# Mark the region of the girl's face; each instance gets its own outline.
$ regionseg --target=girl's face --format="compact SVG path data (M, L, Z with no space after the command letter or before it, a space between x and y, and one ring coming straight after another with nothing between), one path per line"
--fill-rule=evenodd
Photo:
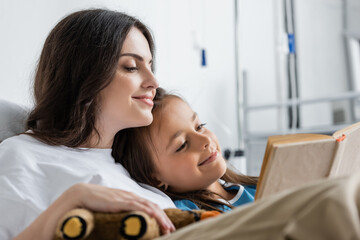
M155 148L155 164L157 171L155 175L159 181L168 185L173 192L183 192L195 190L205 189L218 180L226 172L226 163L222 156L217 137L210 131L204 127L196 113L182 100L178 98L172 97L165 100L166 104L160 114L160 124L157 126L158 121L153 125L151 133Z
M100 92L100 111L98 120L101 127L99 130L103 132L110 132L114 136L116 132L122 129L148 125L152 122L153 118L151 111L153 106L153 100L158 83L155 78L151 69L152 61L152 56L148 42L144 36L137 28L133 27L129 32L123 44L115 75L110 84Z

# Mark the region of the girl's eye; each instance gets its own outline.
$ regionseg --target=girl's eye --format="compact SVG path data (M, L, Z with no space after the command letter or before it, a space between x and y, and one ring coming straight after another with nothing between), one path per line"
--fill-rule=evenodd
M123 67L129 72L134 72L139 68L136 67Z
M196 129L198 131L202 130L203 128L206 124L207 123L203 123L199 125Z
M186 141L175 151L178 152L185 148L187 144L187 141Z

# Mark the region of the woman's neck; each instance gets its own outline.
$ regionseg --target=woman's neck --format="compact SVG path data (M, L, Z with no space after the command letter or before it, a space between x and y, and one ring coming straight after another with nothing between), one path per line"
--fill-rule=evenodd
M216 181L206 189L212 192L218 194L213 197L218 198L220 197L218 196L222 196L219 198L221 198L228 201L228 200L232 200L230 199L234 198L235 194L230 192L226 191L220 183L219 181Z
M96 130L93 130L92 134L89 141L86 143L87 147L92 148L112 148L114 138L117 132L126 128L133 127L131 126L115 124L112 122L103 118L99 118L96 120L95 127Z
M103 148L103 149L107 148L111 148L113 144L115 134L107 134L103 131L98 131L99 134L97 134L94 130L89 140L80 147L91 148Z

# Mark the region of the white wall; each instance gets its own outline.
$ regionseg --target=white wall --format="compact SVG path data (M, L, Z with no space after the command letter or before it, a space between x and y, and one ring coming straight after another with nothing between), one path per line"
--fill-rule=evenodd
M299 90L300 99L310 99L335 96L348 90L348 78L346 65L344 41L343 35L342 0L295 0L294 12L295 18L295 29ZM240 14L240 53L241 61L239 65L240 71L246 72L248 102L250 106L262 104L281 103L287 101L287 90L288 86L286 78L285 58L287 45L287 41L284 28L284 21L283 0L259 0L255 1L249 0L240 0L239 10ZM282 128L287 128L286 114L280 116L275 108L267 110L250 112L248 116L248 130L253 133L259 133L263 132L274 133L281 132ZM302 128L322 126L328 126L333 124L333 106L330 102L325 104L305 105L300 108L300 123ZM279 122L284 123L279 128Z
M232 0L51 0L14 0L10 1L0 0L0 97L23 105L32 106L31 81L37 60L43 43L49 31L63 16L75 10L93 7L105 7L127 12L140 18L153 30L157 47L157 69L156 73L161 85L166 88L175 90L184 96L199 114L201 120L208 123L208 127L216 133L223 148L229 148L233 149L238 147L235 96L234 31L234 8ZM193 32L197 32L201 43L207 50L207 58L208 64L205 68L200 66L200 49L195 50Z
M343 0L294 0L295 40L298 68L299 98L305 100L323 97L329 97L336 96L348 90L348 79L344 41L343 10ZM240 60L239 67L241 72L246 74L247 88L243 90L246 94L249 106L283 103L287 101L287 90L288 86L287 79L286 56L288 52L288 41L284 26L284 0L239 0L239 18ZM247 173L255 175L259 173L266 144L267 136L288 133L292 131L288 127L287 107L279 111L276 107L271 109L251 111L246 117L247 121L245 128L249 133L245 135L247 166ZM348 104L333 104L328 102L314 105L303 105L300 109L300 131L318 131L334 124L333 116L335 108L342 108L347 111ZM359 15L359 0L348 0L352 7L351 15ZM349 27L351 29L359 29L359 24L353 21Z
M259 0L255 1L249 0L239 0L239 53L240 61L239 68L242 75L246 73L246 85L244 90L247 97L247 104L252 106L257 105L277 102L279 100L277 96L279 92L276 77L277 64L276 63L276 33L275 28L276 24L275 19L276 13L273 5L273 1L265 0ZM276 109L262 111L254 111L249 113L247 124L247 130L251 132L259 132L276 130L277 124L277 113Z
M347 12L346 17L346 21L347 29L345 30L349 31L349 32L357 35L360 36L360 1L356 0L345 0L346 4L346 12Z
M304 99L313 99L319 97L336 96L348 90L348 78L346 66L343 18L343 0L308 0L306 1L296 1L297 29L298 65L300 96ZM327 125L333 125L333 105L329 103L323 103L314 105L307 105L302 108L301 117L301 122L303 127L309 127Z

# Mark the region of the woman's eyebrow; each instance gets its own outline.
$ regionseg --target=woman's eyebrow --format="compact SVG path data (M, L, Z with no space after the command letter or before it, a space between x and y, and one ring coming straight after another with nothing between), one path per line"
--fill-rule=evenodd
M121 54L120 57L125 56L130 56L135 58L141 61L144 61L144 58L141 56L137 54L133 53L123 53L125 54ZM152 58L149 62L150 64L152 62Z
M166 149L168 149L173 141L179 136L180 136L183 131L181 130L179 131L177 131L174 135L173 134L170 138L168 145L167 144ZM191 119L192 119L193 123L196 120L197 116L198 116L196 112L194 112Z
M194 112L192 117L192 121L195 121L198 115L196 112Z

